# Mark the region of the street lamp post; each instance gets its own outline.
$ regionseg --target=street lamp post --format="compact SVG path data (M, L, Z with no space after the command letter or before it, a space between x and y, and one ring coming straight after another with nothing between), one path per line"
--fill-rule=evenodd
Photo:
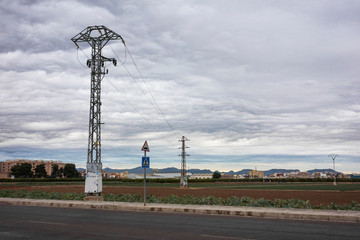
M335 164L335 160L337 156L338 158L338 155L336 154L331 154L327 156L331 158L332 158L333 162L334 176L334 182L333 184L335 187L336 183L336 179Z

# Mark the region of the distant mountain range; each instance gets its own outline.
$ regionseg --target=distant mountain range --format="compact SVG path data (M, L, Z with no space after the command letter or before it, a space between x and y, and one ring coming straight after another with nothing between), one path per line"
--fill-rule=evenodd
M117 173L127 171L130 173L139 174L144 173L144 169L141 167L135 167L137 168L127 169L119 169L105 168L102 170L111 173ZM263 172L265 176L270 175L272 175L276 173L281 173L300 172L300 170L296 169L271 169ZM158 169L148 168L147 171L148 173L154 171L152 170L157 170L158 173L180 173L182 169L171 167L169 168ZM251 171L254 169L242 169L244 170L237 171L219 172L222 174L230 174L243 175L247 175L249 171ZM325 173L326 172L337 173L341 173L336 171L332 169L315 169L306 171L310 174L317 172ZM214 172L208 169L190 169L187 171L193 174L206 173L212 173ZM81 171L85 171L85 169L83 168L79 168L76 170Z

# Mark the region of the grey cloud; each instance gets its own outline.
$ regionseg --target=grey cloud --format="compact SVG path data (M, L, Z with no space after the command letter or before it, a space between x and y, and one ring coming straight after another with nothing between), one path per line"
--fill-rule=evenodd
M90 70L84 66L91 49L84 43L78 51L69 39L89 25L105 25L122 35L146 81L167 119L176 128L176 134L189 136L194 154L193 164L205 160L214 164L218 160L231 165L239 157L244 166L252 161L265 161L283 155L326 155L331 150L335 150L352 160L358 156L360 104L358 97L360 86L358 79L359 45L360 35L356 29L360 4L355 1L319 1L308 3L301 1L229 1L225 4L218 1L87 1L9 1L0 5L1 19L5 26L0 33L0 111L0 148L2 156L41 156L53 156L42 148L52 149L64 157L75 148L75 157L78 162L86 154L90 74ZM116 67L108 66L109 73L102 83L103 138L104 160L110 163L117 161L125 165L139 154L133 149L146 138L151 140L153 148L162 152L153 152L154 157L167 164L177 163L178 140L157 110L151 104L152 100L128 54L125 65L136 78L137 84L129 76L121 64ZM123 44L114 42L104 49L105 56L125 58ZM148 93L145 97L138 86Z
M106 17L109 21L114 19L111 13L106 9L79 3L75 1L38 1L34 2L22 1L7 1L1 4L1 19L4 24L4 29L2 29L0 48L2 52L14 51L20 49L23 51L36 53L41 52L46 52L71 49L74 45L69 41L73 36L71 32L75 34L80 31L88 25L94 24L94 22ZM94 21L89 21L89 17L93 17Z

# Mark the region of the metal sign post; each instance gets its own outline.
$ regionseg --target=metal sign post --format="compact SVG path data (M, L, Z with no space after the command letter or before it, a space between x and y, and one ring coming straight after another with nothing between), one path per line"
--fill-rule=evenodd
M144 206L146 206L146 168L144 167L143 166L144 170ZM146 151L144 151L144 158L146 158Z
M144 157L142 157L142 168L144 168L144 206L146 206L146 168L149 168L150 162L150 158L148 157L146 157L146 152L149 152L150 150L147 142L146 140L141 150L144 151Z

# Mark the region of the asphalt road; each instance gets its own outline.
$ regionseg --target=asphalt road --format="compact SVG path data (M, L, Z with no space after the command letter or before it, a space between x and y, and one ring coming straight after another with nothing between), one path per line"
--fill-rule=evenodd
M0 239L4 240L9 239L183 239L233 239L237 240L256 239L327 239L360 239L360 223L338 223L260 219L239 217L223 216L180 214L170 214L146 212L131 212L88 209L69 209L55 208L0 205Z

